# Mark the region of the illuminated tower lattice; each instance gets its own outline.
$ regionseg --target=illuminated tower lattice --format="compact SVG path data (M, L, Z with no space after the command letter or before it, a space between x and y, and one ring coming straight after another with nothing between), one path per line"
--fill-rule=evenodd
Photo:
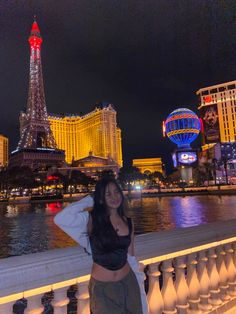
M25 113L21 113L21 137L17 149L38 148L49 148L56 149L56 143L52 133L48 119L45 98L43 80L41 60L41 49L42 39L38 25L35 19L34 20L31 31L28 41L30 46L30 62L29 85L28 98L27 105L27 109Z

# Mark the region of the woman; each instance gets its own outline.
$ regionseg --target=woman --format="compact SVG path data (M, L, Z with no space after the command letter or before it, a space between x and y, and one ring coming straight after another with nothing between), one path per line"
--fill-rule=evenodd
M94 205L90 217L88 225L90 243L93 259L93 264L91 273L91 277L89 285L90 303L91 309L93 314L114 314L118 313L123 314L127 313L142 314L142 307L139 286L135 275L131 269L127 260L127 253L134 256L133 226L130 218L127 218L124 213L124 199L122 191L115 180L109 179L102 179L97 183L94 198Z
M138 271L138 264L134 256L133 227L131 220L124 215L124 199L122 191L115 180L108 178L104 178L97 183L94 196L94 201L89 195L80 201L71 204L55 216L54 222L90 253L92 253L93 263L89 288L91 309L93 314L130 314L147 314L147 305L145 292L143 288L143 273ZM85 209L93 206L90 216ZM135 270L135 276L130 266ZM142 295L142 302L141 304L140 291ZM128 258L129 264L127 261L127 254ZM136 278L138 278L139 286Z

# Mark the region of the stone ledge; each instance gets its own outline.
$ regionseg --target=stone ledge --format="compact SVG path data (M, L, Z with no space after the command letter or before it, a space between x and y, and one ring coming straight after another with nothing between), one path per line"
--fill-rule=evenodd
M29 254L27 255L12 257L0 260L0 297L18 293L28 290L57 283L87 275L90 273L92 262L91 256L87 255L81 247L76 246L67 248L51 250L46 252ZM208 224L187 228L179 228L168 231L155 232L137 236L135 240L136 244L136 255L139 260L145 260L152 259L160 257L163 261L171 256L173 257L181 251L194 249L207 244L210 246L216 244L225 239L230 239L236 236L236 220L232 220Z
M235 314L236 312L236 298L231 299L233 300L228 301L220 306L216 309L213 310L209 312L206 313L209 314Z

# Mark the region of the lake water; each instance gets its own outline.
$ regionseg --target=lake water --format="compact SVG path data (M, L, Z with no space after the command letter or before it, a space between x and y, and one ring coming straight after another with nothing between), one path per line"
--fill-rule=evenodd
M132 199L129 203L128 215L133 218L136 234L192 226L211 222L236 218L236 196L213 196L200 195L200 196L170 197L147 197ZM50 203L42 203L11 205L0 204L0 258L25 254L76 245L76 243L56 226L53 221L54 215L69 203L52 202Z

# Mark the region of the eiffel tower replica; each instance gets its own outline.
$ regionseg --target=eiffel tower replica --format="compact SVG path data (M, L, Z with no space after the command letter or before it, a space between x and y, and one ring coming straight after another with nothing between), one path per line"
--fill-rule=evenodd
M47 168L51 166L61 166L65 159L64 151L57 149L56 143L52 132L50 128L50 124L48 118L45 99L41 60L41 49L42 39L36 19L34 20L28 41L30 46L30 62L29 85L28 99L26 112L20 112L20 132L21 134L17 149L11 153L10 160L10 166L21 166L26 165L32 168L33 170L38 169Z

